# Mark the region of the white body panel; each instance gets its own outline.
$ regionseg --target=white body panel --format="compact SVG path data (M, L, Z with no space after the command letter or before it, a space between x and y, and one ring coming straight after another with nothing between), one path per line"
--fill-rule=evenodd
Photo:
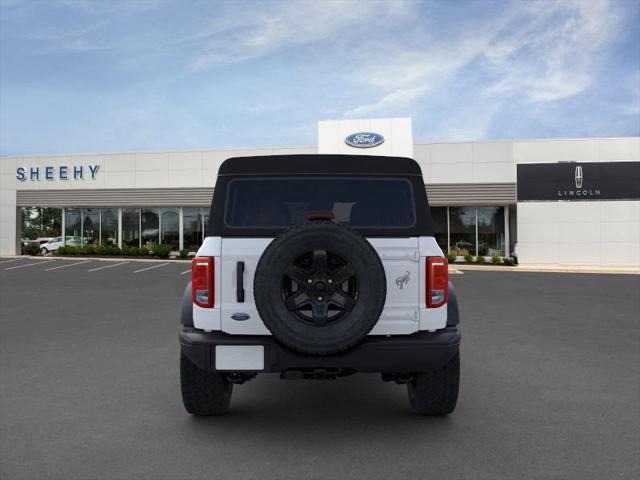
M445 327L447 318L447 306L427 309L425 297L425 256L442 256L442 252L433 237L411 237L407 238L368 238L383 263L387 280L387 295L385 305L379 320L368 335L406 335L422 330L437 330ZM253 282L255 270L260 258L272 239L268 238L231 238L207 237L196 256L215 256L215 309L206 309L193 306L194 327L206 330L218 330L237 335L271 335L259 316L254 300ZM238 304L236 293L236 267L238 260L245 263L244 277L245 301ZM247 314L250 318L241 321L235 320L231 316L239 313Z

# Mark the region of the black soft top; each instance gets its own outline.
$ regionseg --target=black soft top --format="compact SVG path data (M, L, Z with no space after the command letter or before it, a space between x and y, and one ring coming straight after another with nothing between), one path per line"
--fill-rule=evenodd
M295 155L282 155L239 157L229 158L222 163L217 174L221 176L251 175L314 174L385 175L418 176L422 175L419 164L415 160L404 157L375 156L363 155L302 154Z
M379 237L387 237L434 236L433 222L430 214L424 182L419 164L413 159L402 157L351 155L299 154L295 155L278 155L229 158L222 163L219 169L207 226L207 236L238 237L274 237L282 232L284 228L233 228L224 222L228 187L236 179L251 177L323 176L327 177L354 176L373 177L383 176L406 179L411 185L414 197L415 223L411 228L354 228L366 236Z

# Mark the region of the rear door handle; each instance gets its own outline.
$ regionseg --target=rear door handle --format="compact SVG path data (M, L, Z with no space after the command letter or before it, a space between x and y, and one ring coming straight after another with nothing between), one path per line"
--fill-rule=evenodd
M244 275L245 265L243 261L238 261L236 267L236 295L238 303L243 303L245 299L244 282Z

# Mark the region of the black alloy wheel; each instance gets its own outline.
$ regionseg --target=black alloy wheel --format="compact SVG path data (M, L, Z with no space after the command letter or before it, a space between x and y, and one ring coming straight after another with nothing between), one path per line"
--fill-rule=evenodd
M310 322L314 326L320 327L343 318L345 313L352 311L356 303L358 294L356 270L352 264L333 253L318 249L300 256L288 265L283 282L283 299L288 310L295 313L302 321Z

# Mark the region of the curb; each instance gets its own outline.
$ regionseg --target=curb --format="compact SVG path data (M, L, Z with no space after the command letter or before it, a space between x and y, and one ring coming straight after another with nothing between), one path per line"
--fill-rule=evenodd
M576 273L599 274L611 274L634 275L640 275L640 269L636 268L630 268L622 267L618 268L596 267L587 267L545 266L529 265L523 264L516 266L473 265L463 264L454 264L454 268L463 271L498 271L521 272L556 273Z

